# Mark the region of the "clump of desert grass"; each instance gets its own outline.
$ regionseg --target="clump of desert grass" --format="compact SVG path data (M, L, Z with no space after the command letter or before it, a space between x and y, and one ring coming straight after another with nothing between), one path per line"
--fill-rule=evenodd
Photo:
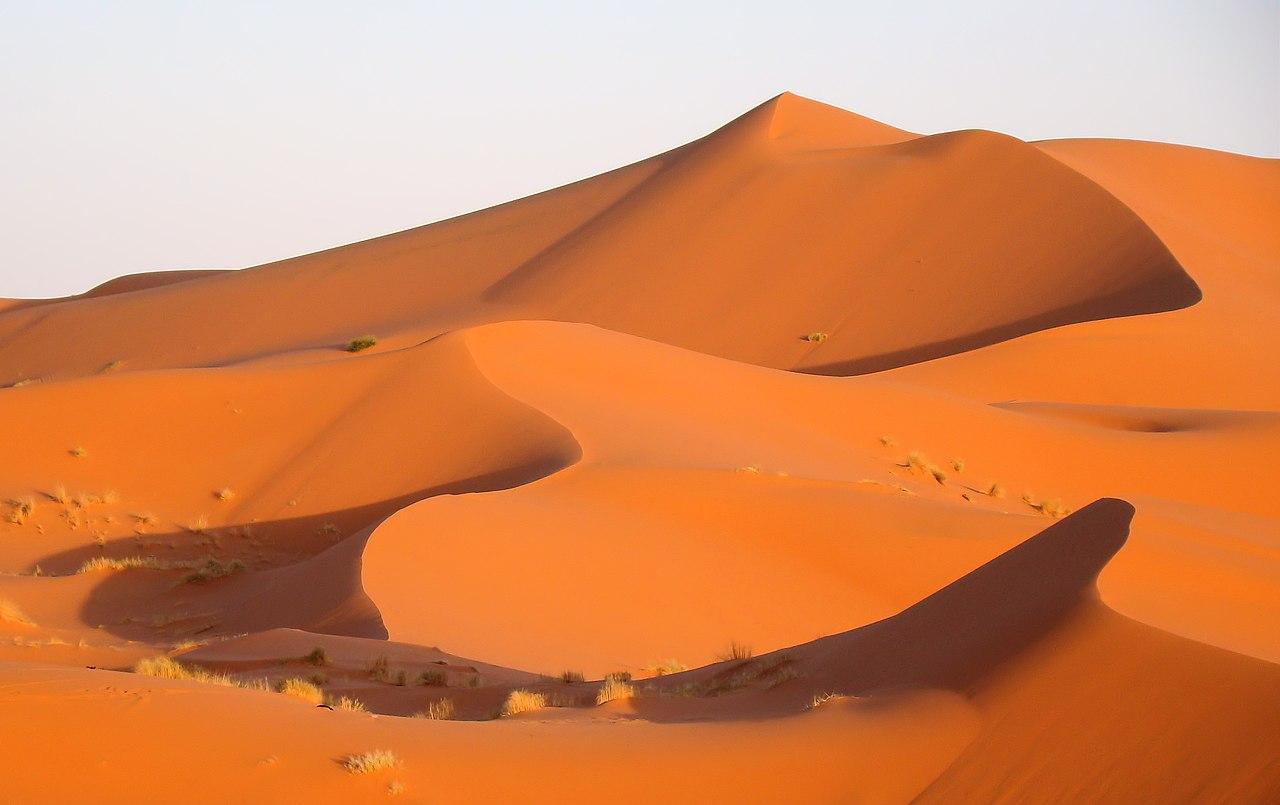
M1004 487L997 482L993 482L985 492L986 495L993 498L1004 498L1006 495L1006 491Z
M892 437L888 435L883 435L879 437L880 444L887 447L894 446L897 444L896 440Z
M945 483L947 477L945 472L935 464L927 459L921 452L913 451L907 457L906 461L901 466L930 477L940 484Z
M77 445L69 449L69 454L76 458L81 458L86 457L88 453L87 449L82 446Z
M390 750L378 749L367 752L349 755L342 759L341 764L349 773L361 775L399 767L400 761Z
M389 680L390 676L390 667L389 660L384 654L375 659L368 668L368 675L372 680L385 682Z
M806 709L816 709L829 702L842 700L850 697L843 694L828 691L814 695Z
M567 684L580 683L585 682L585 677L581 671L569 670L565 670L560 675L561 681Z
M144 512L140 513L134 513L130 515L136 522L140 526L154 526L158 524L159 520L155 515L149 512Z
M351 697L343 696L326 698L324 703L336 710L352 712L368 712L364 703L357 699Z
M595 700L596 705L601 705L614 700L632 698L635 694L634 688L627 682L613 676L607 676L596 695Z
M17 604L10 600L6 599L0 599L0 622L10 623L27 626L35 626L34 622L29 618Z
M70 496L66 488L63 484L59 483L50 492L46 493L51 500L62 505L67 505L70 501Z
M75 572L78 574L108 571L118 571L130 569L170 570L191 568L191 563L177 563L165 560L152 556L131 556L122 558L94 557L84 562Z
M364 335L352 339L346 346L346 350L353 353L365 350L375 346L378 342L377 337L372 335Z
M201 515L192 520L187 526L187 530L194 534L204 534L208 532L209 528L209 521L207 516Z
M223 487L214 492L215 497L219 500L225 502L229 501L235 498L236 494L232 488L228 487Z
M961 458L957 458L952 460L951 465L954 471L958 473L963 472L966 465L965 460Z
M328 662L326 650L322 647L317 646L310 652L302 657L303 661L311 665L319 667L325 666Z
M289 677L278 681L275 685L275 692L294 697L313 704L321 704L325 699L323 691L315 684L300 677Z
M118 360L113 360L104 365L100 370L101 373L108 373L116 371L124 365L124 361L117 359Z
M186 665L165 655L140 660L133 666L133 673L166 679L193 681L212 685L232 687L244 687L226 674L211 672L197 666Z
M446 687L448 683L447 676L444 672L430 669L421 672L417 680L419 685L431 687Z
M727 649L717 656L717 661L743 661L751 659L753 655L753 651L751 646L737 641L731 641Z
M8 501L12 509L7 514L6 518L8 522L17 525L23 525L33 514L36 508L36 501L30 496L19 497Z
M434 720L452 720L455 716L455 708L453 700L449 698L444 698L427 702L423 711L414 715L415 718Z
M405 787L401 782L394 780L388 782L387 789L387 796L397 796L405 791Z
M541 693L521 689L517 689L510 692L501 707L499 713L500 717L509 717L522 713L540 710L548 706L546 697Z
M654 676L661 676L683 672L689 668L686 665L674 658L666 658L655 662L644 670L650 673Z
M37 377L29 377L20 379L8 385L8 388L19 388L39 383L41 382L41 378Z
M183 578L183 583L204 583L212 580L226 577L245 570L245 564L238 559L225 562L213 557L208 557Z
M1055 519L1063 517L1071 513L1072 510L1063 504L1061 500L1057 499L1042 499L1037 502L1031 492L1028 492L1023 495L1023 500L1027 505L1045 515Z
M820 331L814 331L802 336L802 340L812 343L821 343L826 341L829 337L828 333Z
M687 696L717 696L732 692L755 684L771 689L785 682L799 677L800 673L791 655L781 654L767 659L748 659L718 672L712 676L697 682L687 683L671 691L674 695Z

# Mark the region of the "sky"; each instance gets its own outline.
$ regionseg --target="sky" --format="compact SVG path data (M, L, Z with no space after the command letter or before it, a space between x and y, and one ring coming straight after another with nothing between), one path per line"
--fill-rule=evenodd
M1110 0L974 2L695 2L323 2L95 2L0 0L0 297L47 297L78 293L117 275L156 270L253 266L466 213L603 172L696 139L781 91L792 91L920 133L984 127L1024 138L1111 137L1160 140L1268 157L1280 157L1280 3L1275 0Z

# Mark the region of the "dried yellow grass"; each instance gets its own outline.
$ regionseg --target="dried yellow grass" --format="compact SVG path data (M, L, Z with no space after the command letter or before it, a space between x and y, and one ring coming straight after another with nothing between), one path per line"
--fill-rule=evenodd
M920 452L914 451L907 456L906 464L901 465L913 471L917 471L931 477L940 484L945 483L947 477L944 471L935 464L930 461Z
M137 674L167 679L192 681L220 686L241 687L238 683L225 674L211 672L196 666L185 665L167 656L159 656L139 660L132 670Z
M360 700L345 696L326 698L325 703L336 710L355 712L367 712L365 705Z
M454 718L455 714L455 708L453 700L448 698L444 698L428 702L424 710L413 717L432 720L450 720Z
M658 661L643 670L656 676L660 676L682 672L687 670L687 666L675 658L668 658Z
M985 492L989 497L996 498L1003 498L1006 494L1005 488L998 483L993 482Z
M236 495L235 491L229 487L222 487L214 493L218 500L225 502L234 499Z
M95 557L84 562L76 572L77 574L107 571L118 571L128 569L140 569L163 570L186 569L193 567L191 563L165 561L153 556L131 556L121 558Z
M363 775L397 767L401 762L390 750L379 749L363 753L350 755L342 759L342 764L347 771L353 774Z
M826 341L829 336L826 332L819 331L815 331L804 335L801 339L811 343L821 343Z
M814 695L807 709L815 709L829 702L850 698L843 694L832 692L825 692Z
M78 458L82 458L87 456L87 449L82 446L75 446L68 451L71 456Z
M358 352L375 346L378 342L377 337L372 335L365 335L353 339L348 342L346 349L350 352Z
M51 500L60 504L66 505L70 499L67 489L63 484L57 484L51 492L47 493Z
M544 694L521 689L517 689L509 693L500 710L500 717L506 717L513 716L521 713L539 710L548 706Z
M634 688L626 682L613 676L605 677L604 683L598 691L595 700L596 705L601 705L614 700L630 698L635 694Z
M275 686L276 692L304 700L313 704L323 703L325 698L322 690L310 681L297 677L290 677L278 681Z

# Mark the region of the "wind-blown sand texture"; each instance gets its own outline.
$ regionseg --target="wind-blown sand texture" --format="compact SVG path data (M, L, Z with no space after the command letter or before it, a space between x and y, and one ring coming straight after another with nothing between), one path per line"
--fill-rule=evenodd
M0 482L0 802L348 802L361 801L749 802L1280 801L1280 501L1271 484L1280 438L1280 162L1139 141L1070 140L1030 143L983 130L921 136L787 93L693 143L607 174L452 220L252 269L130 275L69 299L0 301L0 414L8 425ZM207 681L132 673L137 661L167 655ZM298 696L273 691L294 676L316 684L328 705ZM497 718L511 692L543 707ZM631 674L599 698L605 674ZM369 333L377 344L349 352L348 342Z

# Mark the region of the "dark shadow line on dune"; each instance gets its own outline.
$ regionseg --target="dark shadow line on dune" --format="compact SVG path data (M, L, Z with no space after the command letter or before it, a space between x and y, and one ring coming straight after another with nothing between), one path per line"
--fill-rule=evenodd
M635 699L635 708L643 717L656 721L688 720L690 713L718 720L750 719L795 714L815 693L829 691L862 696L908 689L929 688L965 692L1065 621L1085 603L1096 599L1096 578L1127 540L1134 508L1123 500L1101 498L895 615L852 630L760 656L745 663L728 661L651 681L653 689L670 693L687 684L713 685L749 667L765 668L775 663L792 662L801 676L783 684L763 702L761 709L746 708L747 716L732 701L701 700L684 713L671 713L671 704Z
M147 534L141 546L134 537L117 538L101 550L91 545L47 555L35 564L45 571L67 576L92 557L153 555L163 560L201 559L212 554L223 561L248 557L252 542L231 533L247 527L255 540L265 545L294 543L303 559L258 570L248 570L204 583L182 584L183 571L130 570L106 572L81 606L80 616L85 624L98 625L109 634L128 639L156 642L158 638L177 639L197 633L208 636L287 627L366 637L388 637L380 615L359 584L359 563L365 542L375 527L392 514L408 506L437 496L501 491L531 483L579 462L582 450L458 480L369 504L294 518L235 524L209 529L225 547L216 551L201 543L206 537L182 530ZM201 613L174 622L194 621L171 634L157 634L159 628L138 620L122 623L117 619L156 615L158 601L174 602L179 598ZM353 568L352 586L328 591L307 583L307 571L326 562ZM274 597L296 605L292 612L277 613L260 604ZM322 529L331 522L340 529L336 544ZM153 547L173 541L180 549L159 553ZM351 599L368 603L351 608Z

